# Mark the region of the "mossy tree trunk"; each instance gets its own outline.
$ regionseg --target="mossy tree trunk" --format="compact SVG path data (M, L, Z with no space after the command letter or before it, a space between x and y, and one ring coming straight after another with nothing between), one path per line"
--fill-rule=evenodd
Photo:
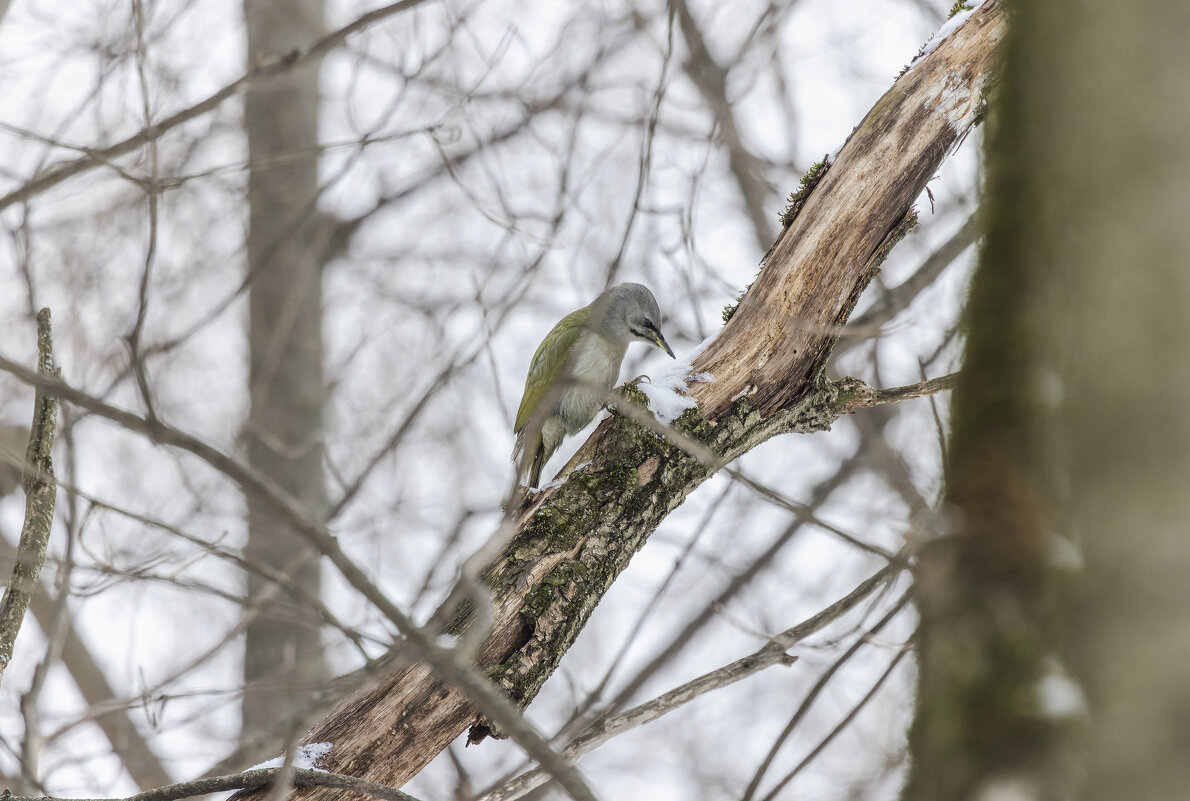
M1124 5L1097 0L1083 3L1020 3L1015 10L989 144L988 237L970 296L965 374L954 397L954 428L948 469L949 535L923 553L918 570L922 614L918 710L910 744L913 764L905 801L951 801L982 798L1167 799L1185 797L1190 780L1185 721L1190 720L1190 543L1186 540L1190 514L1190 431L1184 399L1190 387L1190 231L1184 219L1190 204L1190 49L1190 14L1182 4L1150 0Z

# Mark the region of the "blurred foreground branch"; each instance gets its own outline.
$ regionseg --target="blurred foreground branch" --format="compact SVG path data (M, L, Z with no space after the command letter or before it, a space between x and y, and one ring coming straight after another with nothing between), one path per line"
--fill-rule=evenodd
M1172 29L1163 2L1101 3L1016 3L987 154L986 237L964 312L964 374L954 394L946 482L946 533L921 549L916 568L920 616L917 688L903 801L1020 797L1096 801L1185 799L1190 782L1186 743L1190 706L1189 551L1187 541L1190 434L1185 401L1190 381L1187 356L1190 238L1182 210L1190 203L1190 145L1184 136L1153 136L1190 126L1190 84L1153 75L1185 75L1190 66L1184 15ZM1105 60L1103 42L1117 43Z

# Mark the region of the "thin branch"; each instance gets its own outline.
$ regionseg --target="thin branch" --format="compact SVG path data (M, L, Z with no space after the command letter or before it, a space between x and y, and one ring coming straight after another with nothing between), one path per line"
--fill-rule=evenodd
M729 469L725 471L734 481L742 484L768 502L793 514L799 521L808 523L829 533L858 549L882 558L891 563L899 559L898 555L881 547L867 543L820 519L809 505L792 501L773 489L735 469Z
M238 774L211 777L164 786L118 799L63 799L52 797L32 797L3 794L4 801L175 801L228 790L261 789L273 786L281 768L252 769ZM302 787L328 787L342 789L388 801L419 801L415 797L389 786L349 776L316 769L293 768L292 785Z
M94 712L89 718L102 730L134 782L142 789L169 783L171 778L125 709L113 705L116 693L85 642L79 637L67 607L62 627L61 662L69 672L85 702ZM63 597L54 593L39 581L32 597L30 610L42 631L50 630ZM15 557L16 549L0 532L0 560L6 561Z
M668 85L668 76L673 53L673 16L671 12L668 19L666 34L666 45L661 67L644 131L638 163L638 174L634 193L632 206L627 219L617 252L610 264L605 277L605 287L610 287L614 282L621 266L640 212L643 194L651 174L657 126L660 117L662 104Z
M763 801L772 801L781 790L799 773L815 759L855 718L877 693L905 656L909 654L911 649L907 644L899 650L886 669L869 690L831 731L766 795Z
M721 65L710 53L704 37L685 0L671 0L669 7L676 15L689 52L684 68L712 113L728 156L729 166L741 194L746 212L751 222L759 252L767 251L774 238L774 218L766 208L766 202L772 193L761 177L764 173L761 161L744 145L742 135L736 120L734 107L727 95L728 69Z
M250 88L280 77L296 69L313 63L341 45L352 35L387 17L420 5L428 0L400 0L362 15L350 23L326 35L304 50L295 50L278 58L260 63L240 77L203 100L164 119L115 144L90 151L87 155L74 160L58 164L0 198L0 210L24 201L77 175L103 165L144 145L154 142L170 130L214 110L226 100Z
M137 316L131 332L125 337L130 353L130 363L142 401L149 417L154 418L156 414L145 362L141 347L143 334L149 311L149 289L157 252L159 224L159 177L157 139L149 141L149 177L145 184L147 208L148 239L139 288ZM149 84L145 67L146 57L144 7L144 0L134 0L133 7L136 35L135 62L141 97L142 111L146 127L152 127L152 118Z
M887 291L873 307L864 313L850 320L832 354L832 359L836 364L840 356L849 351L877 332L881 326L902 312L960 256L979 239L982 232L977 213L972 213L958 230L927 257L909 278Z
M846 596L807 620L775 636L764 646L752 654L709 672L655 698L613 717L593 723L560 752L564 758L576 760L596 749L620 734L653 721L714 690L731 685L778 663L791 665L797 658L786 653L788 648L843 616L882 585L892 580L900 569L889 565L867 579ZM510 801L549 781L549 775L536 769L522 774L480 797L477 801Z
M207 554L230 563L247 574L252 574L275 586L275 590L269 594L261 593L251 597L247 605L261 605L282 589L305 605L326 625L337 630L354 645L365 660L369 657L363 643L369 636L343 623L321 599L293 578L292 573L295 566L292 562L280 567L275 567L260 560L247 559L233 551L218 547L217 543L201 536L189 533L162 520L108 503L74 486L59 482L73 496L87 501L95 509L106 510L148 527L157 528L194 546Z
M783 730L777 738L759 767L744 794L743 801L749 801L754 797L760 783L782 745L805 716L821 692L834 676L858 651L871 642L871 638L886 626L908 603L912 596L912 590L904 594L883 617L849 647L819 678L811 688Z
M516 707L483 676L473 669L456 650L439 646L434 636L419 627L391 601L344 551L325 525L311 519L299 503L273 481L216 448L157 419L149 420L110 405L68 385L56 376L42 376L0 356L0 369L9 372L21 380L39 387L52 389L61 398L147 436L156 442L181 448L197 456L248 490L256 491L269 500L301 536L311 542L332 562L349 584L389 619L405 638L401 646L434 668L438 677L458 687L494 722L532 757L545 766L574 798L591 800L595 798L577 771L559 757L535 728L525 721Z
M33 421L24 470L24 487L26 495L26 510L12 575L0 606L0 682L11 659L15 642L38 582L48 547L56 501L56 484L54 480L51 452L56 429L59 400L53 392L40 387L36 393ZM54 365L50 310L44 308L38 312L38 375L44 378L56 378L57 371Z
M858 379L848 378L837 383L841 390L838 407L839 414L850 413L859 408L868 408L932 395L953 389L957 384L960 373L956 372L940 377L909 385L882 390L873 388Z

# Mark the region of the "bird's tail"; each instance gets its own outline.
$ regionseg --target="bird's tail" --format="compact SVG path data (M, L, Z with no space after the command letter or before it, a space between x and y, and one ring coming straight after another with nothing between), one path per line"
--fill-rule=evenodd
M540 487L541 474L546 462L544 444L539 442L537 449L535 451L531 462L528 486L533 489Z
M515 466L518 481L531 489L539 487L541 474L546 461L545 447L540 434L537 438L536 446L531 449L532 454L530 458L526 453L525 440L526 428L516 432L516 439L512 455L512 460Z
M522 429L516 432L515 442L511 457L511 461L517 466L519 475L522 454L524 449L524 439L525 431Z

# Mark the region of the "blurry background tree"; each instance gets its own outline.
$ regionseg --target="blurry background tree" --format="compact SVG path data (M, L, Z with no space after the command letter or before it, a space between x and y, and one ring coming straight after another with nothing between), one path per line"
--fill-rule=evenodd
M963 378L956 393L946 497L953 510L944 537L923 550L917 574L921 599L920 676L907 801L995 798L1171 799L1184 796L1190 786L1186 721L1190 719L1190 582L1190 493L1190 432L1185 399L1190 383L1190 240L1184 220L1189 206L1190 55L1182 43L1190 32L1190 13L1180 4L1152 0L1124 9L1112 3L1018 4L989 143L987 240L970 294Z
M384 652L392 633L383 617L331 572L322 581L279 517L210 460L152 442L164 423L245 461L330 525L348 551L401 608L423 621L440 601L463 559L492 533L510 477L511 418L532 349L552 323L613 281L640 280L655 289L679 356L720 328L720 309L752 281L787 195L810 165L835 149L945 16L949 2L882 1L859 15L828 2L732 4L401 3L367 13L360 4L81 2L64 19L57 3L17 0L0 21L4 232L2 353L17 361L26 354L34 309L55 308L59 361L69 383L147 422L121 425L75 406L63 418L60 520L41 609L20 639L0 697L0 770L24 791L110 795L249 764L279 752L306 715L304 696L322 674L348 675ZM922 399L842 421L831 434L776 439L741 460L742 480L716 476L670 517L615 585L529 716L549 733L629 687L638 701L729 662L846 594L883 566L935 504L941 485L942 407ZM583 761L584 774L607 797L764 797L779 785L818 798L891 797L901 781L912 681L901 654L915 621L897 603L907 583L901 578L804 644L795 668L768 670L616 740ZM976 149L967 144L921 201L923 227L900 246L868 293L832 369L888 387L951 371L972 226ZM453 747L406 788L428 799L469 795L521 764L511 743ZM33 393L14 379L1 384L6 420L23 422ZM0 504L0 530L12 543L19 505L11 497ZM632 353L624 376L658 369L650 354ZM314 40L327 46L295 65L288 53ZM257 78L205 102L244 74L244 52ZM333 701L337 689L321 682L310 703ZM319 39L360 19L351 36Z
M244 124L248 142L248 200L247 277L249 308L249 415L242 435L249 464L303 503L313 518L322 519L328 507L323 473L325 385L323 376L322 275L329 252L326 246L328 226L318 211L318 134L319 122L318 61L314 61L273 82L251 88L245 95ZM247 744L267 738L293 705L301 706L328 673L323 656L319 620L303 613L291 592L270 597L277 585L263 575L248 573L248 595L259 608L250 609L245 632L241 739ZM274 60L307 47L324 33L322 1L244 0L249 64ZM295 534L266 499L249 492L246 560L275 567L312 597L321 596L318 554Z

